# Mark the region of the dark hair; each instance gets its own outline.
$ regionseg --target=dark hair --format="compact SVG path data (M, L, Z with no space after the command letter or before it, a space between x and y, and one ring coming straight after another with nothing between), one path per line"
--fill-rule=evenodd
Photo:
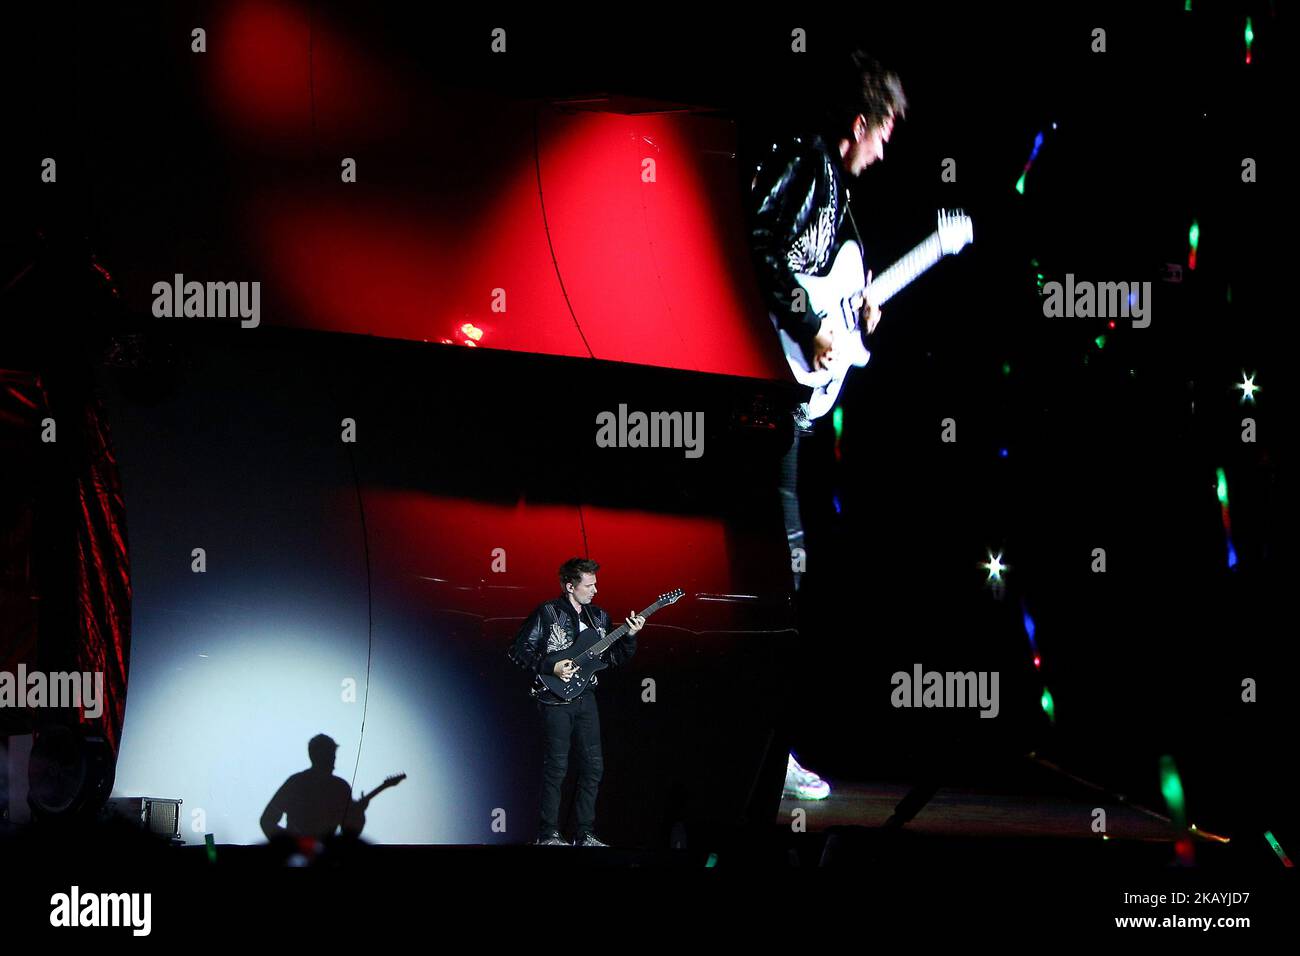
M579 584L584 574L595 574L599 568L599 564L593 560L575 557L568 560L560 567L559 574L562 586L572 583Z
M313 766L327 765L332 761L338 746L333 739L324 734L318 734L309 741L308 746L309 757Z
M905 115L907 101L899 77L859 48L834 63L827 87L826 132L836 138L852 138L852 125L857 115L863 114L869 129L884 123L891 114L901 118Z

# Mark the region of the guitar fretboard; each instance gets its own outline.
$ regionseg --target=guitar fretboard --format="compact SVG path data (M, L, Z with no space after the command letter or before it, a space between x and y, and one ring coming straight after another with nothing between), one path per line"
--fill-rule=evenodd
M944 256L938 231L937 230L893 265L877 276L873 276L871 283L871 299L878 305L882 305L919 276L938 262Z
M626 622L610 632L603 638L587 649L582 656L598 657L618 640L622 638L628 631ZM647 618L665 606L669 602L656 601L638 614L642 617Z

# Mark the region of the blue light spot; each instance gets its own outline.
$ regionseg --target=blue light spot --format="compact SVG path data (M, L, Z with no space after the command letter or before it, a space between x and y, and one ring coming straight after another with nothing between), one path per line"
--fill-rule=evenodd
M1007 458L1009 453L1007 448L1002 448L998 451L1001 458Z
M1043 141L1043 135L1041 130L1036 136L1029 160L1029 163L1032 164L1036 158Z
M1227 562L1229 568L1234 568L1237 564L1237 556L1231 541L1228 541L1228 557Z
M836 514L841 514L841 503L837 494L833 498L833 502Z
M1031 642L1034 640L1035 630L1035 623L1026 608L1023 612L1023 618L1025 630Z

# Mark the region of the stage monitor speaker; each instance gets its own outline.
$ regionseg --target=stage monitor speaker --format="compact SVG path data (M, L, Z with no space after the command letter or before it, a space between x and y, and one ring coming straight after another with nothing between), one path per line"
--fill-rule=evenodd
M34 818L47 820L91 816L98 812L111 792L115 771L115 756L105 739L99 736L87 736L78 729L53 723L37 730L30 757L28 801Z

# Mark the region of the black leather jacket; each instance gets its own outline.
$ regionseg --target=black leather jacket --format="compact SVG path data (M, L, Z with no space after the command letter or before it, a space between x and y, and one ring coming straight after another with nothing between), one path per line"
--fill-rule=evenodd
M764 300L780 326L808 351L821 323L811 309L796 313L792 307L797 284L794 273L824 274L829 269L837 243L836 239L847 208L847 189L838 158L821 135L793 137L772 145L771 151L762 156L752 184L749 225L752 251Z
M573 702L563 700L550 693L536 676L540 674L545 657L572 644L579 632L578 615L566 593L557 598L539 605L522 625L507 654L517 666L535 676L530 693L542 703L560 705ZM623 664L636 653L636 636L629 634L613 644L606 653L605 659L614 667ZM588 627L595 627L602 637L611 630L609 614L592 603L584 608L585 615L583 621ZM589 688L598 685L598 675L593 675Z

